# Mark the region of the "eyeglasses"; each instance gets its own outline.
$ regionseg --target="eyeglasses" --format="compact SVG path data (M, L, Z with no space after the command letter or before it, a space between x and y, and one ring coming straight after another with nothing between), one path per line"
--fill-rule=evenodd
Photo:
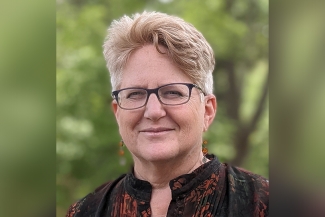
M188 102L191 96L191 92L194 87L202 91L203 94L206 95L200 87L195 84L185 83L173 83L171 84L164 85L157 88L152 89L140 88L126 88L118 90L112 92L112 97L114 97L118 104L120 108L127 110L137 109L143 107L147 104L149 97L153 92L157 97L160 102L165 105L171 105L171 106L184 104Z

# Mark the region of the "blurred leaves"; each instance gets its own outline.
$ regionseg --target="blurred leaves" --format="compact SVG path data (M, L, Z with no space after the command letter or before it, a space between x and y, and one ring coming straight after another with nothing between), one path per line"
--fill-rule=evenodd
M208 141L209 152L216 154L222 162L229 162L241 155L236 150L235 141L242 126L249 125L257 107L268 72L268 1L236 1L190 0L167 1L113 0L105 1L101 0L93 1L72 0L70 1L57 1L57 216L63 216L72 202L82 197L104 182L112 179L129 170L132 161L129 153L127 153L127 165L123 167L119 165L118 153L118 143L120 139L116 122L110 107L111 98L109 78L102 52L102 44L106 35L106 30L112 20L120 17L125 14L129 15L146 10L155 10L179 16L191 23L204 35L215 51L217 64L214 72L215 86L215 93L218 99L218 109L217 118L205 136ZM268 177L268 114L267 99L263 105L262 111L255 128L247 134L247 154L243 153L243 162L239 165ZM232 98L232 87L236 88L236 105L227 99ZM229 69L234 74L234 87L229 81ZM231 110L235 106L236 119L231 116Z
M113 19L145 9L165 12L183 17L194 24L208 39L216 53L215 87L219 105L217 119L207 134L210 150L225 162L236 155L232 136L239 124L228 116L229 110L226 102L229 79L225 64L234 60L238 83L243 85L239 116L244 123L248 121L253 111L255 96L261 93L256 89L265 72L261 72L268 63L268 0L222 0L218 1L210 0L159 0L59 0L55 2L35 0L27 1L11 1L0 1L0 168L0 216L53 216L54 211L55 129L55 40L57 40L57 82L58 120L57 137L58 145L57 166L57 216L64 216L69 204L91 191L98 185L122 172L116 154L119 137L117 128L107 102L110 98L107 74L101 54L101 48L106 28ZM324 56L324 24L323 1L282 1L270 1L271 17L271 75L272 122L271 145L272 213L276 216L324 216L324 144ZM267 176L268 168L268 101L255 131L249 135L250 150L242 166L248 169ZM55 39L55 11L57 7L57 34ZM70 129L76 126L83 134Z
M0 24L1 28L0 39L0 165L0 216L39 216L40 212L48 214L54 214L54 189L48 188L55 178L55 174L50 171L55 169L55 137L54 133L55 129L55 32L55 10L51 10L51 5L43 1L33 0L28 2L6 1L0 1ZM17 210L17 197L21 202L21 206ZM40 8L39 12L35 13L35 7Z
M325 174L324 169L325 161L323 156L325 151L324 140L325 119L324 112L325 108L324 97L325 90L324 80L325 70L324 57L325 45L324 41L325 31L323 6L325 2L317 1L276 1L271 9L276 10L277 14L272 21L276 23L271 32L271 44L276 45L271 51L272 67L272 98L277 101L271 105L272 115L272 140L271 155L272 159L271 176L273 180L271 200L276 201L273 205L273 213L288 213L293 216L325 216L325 208L323 202L325 198Z

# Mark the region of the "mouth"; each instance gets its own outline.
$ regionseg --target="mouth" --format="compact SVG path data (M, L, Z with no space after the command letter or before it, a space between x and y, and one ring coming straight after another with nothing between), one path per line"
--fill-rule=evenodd
M175 130L172 128L158 127L160 128L147 128L139 131L143 133L156 134L163 133Z

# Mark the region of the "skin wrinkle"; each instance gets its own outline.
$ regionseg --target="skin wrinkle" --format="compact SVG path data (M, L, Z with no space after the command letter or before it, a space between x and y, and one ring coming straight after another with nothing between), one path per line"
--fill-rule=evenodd
M117 107L116 102L113 106L122 138L132 154L135 162L135 174L144 179L157 186L163 186L169 183L171 179L180 174L188 173L201 165L203 156L201 151L202 135L203 132L213 120L210 116L205 114L207 107L210 113L214 115L215 110L211 110L212 106L205 107L205 104L215 103L215 98L211 98L207 97L204 101L200 101L201 93L198 89L193 88L191 98L188 103L176 106L170 106L162 105L154 94L149 96L148 103L145 107L138 109L125 111ZM193 83L190 78L186 75L165 55L159 54L153 45L146 45L131 54L129 61L124 70L121 88L139 86L145 88L154 88L168 83L181 82ZM159 127L163 126L175 129L163 140L144 136L139 130L145 126ZM183 169L178 165L185 159L190 159ZM143 58L147 61L141 61L139 57ZM148 174L148 168L152 171ZM165 49L163 46L159 48Z
M157 214L166 214L172 196L169 181L183 174L190 173L203 164L203 154L201 148L203 132L207 129L212 122L214 118L216 110L216 100L214 95L206 95L202 101L202 92L196 88L193 88L190 100L184 104L173 106L161 104L156 95L152 93L149 97L146 105L142 108L131 110L120 109L114 100L112 104L114 113L118 123L120 134L126 146L132 154L134 162L134 174L136 178L148 181L152 187L152 191L150 205L153 216ZM131 54L123 71L120 88L137 87L148 88L150 89L171 83L194 83L191 77L184 73L170 57L168 54L160 54L154 45L147 45L136 50ZM160 129L167 129L156 133L150 132L151 128ZM159 45L159 50L166 53L166 48Z
M213 93L213 79L212 74L215 62L212 48L200 33L190 24L179 18L161 13L145 11L141 14L135 14L131 17L125 16L111 24L103 46L105 59L111 76L111 80L113 91L121 88L138 87L153 89L172 83L194 83L203 90L204 94L196 88L192 89L191 99L185 104L170 106L161 104L156 94L150 94L146 105L140 108L132 110L124 110L117 105L117 101L113 100L112 105L122 139L132 155L134 162L133 173L123 175L111 182L106 183L70 207L68 217L102 216L150 216L154 217L167 215L176 216L257 216L268 216L268 181L261 177L236 167L220 163L214 155L206 155L211 160L207 165L202 152L202 135L209 127L215 116L217 108L216 99ZM165 92L169 97L171 92Z

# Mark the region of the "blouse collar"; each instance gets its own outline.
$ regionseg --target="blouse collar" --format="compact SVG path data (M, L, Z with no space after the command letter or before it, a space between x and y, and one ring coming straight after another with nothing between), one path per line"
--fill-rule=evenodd
M215 155L210 155L206 156L211 160L210 161L202 165L189 174L185 174L177 177L177 178L171 180L169 184L172 191L172 199L179 197L185 197L185 195L191 191L196 188L209 177L219 169L220 163ZM127 174L124 182L124 186L127 192L133 197L141 201L150 202L152 190L152 186L148 181L137 179L134 175L134 173Z

